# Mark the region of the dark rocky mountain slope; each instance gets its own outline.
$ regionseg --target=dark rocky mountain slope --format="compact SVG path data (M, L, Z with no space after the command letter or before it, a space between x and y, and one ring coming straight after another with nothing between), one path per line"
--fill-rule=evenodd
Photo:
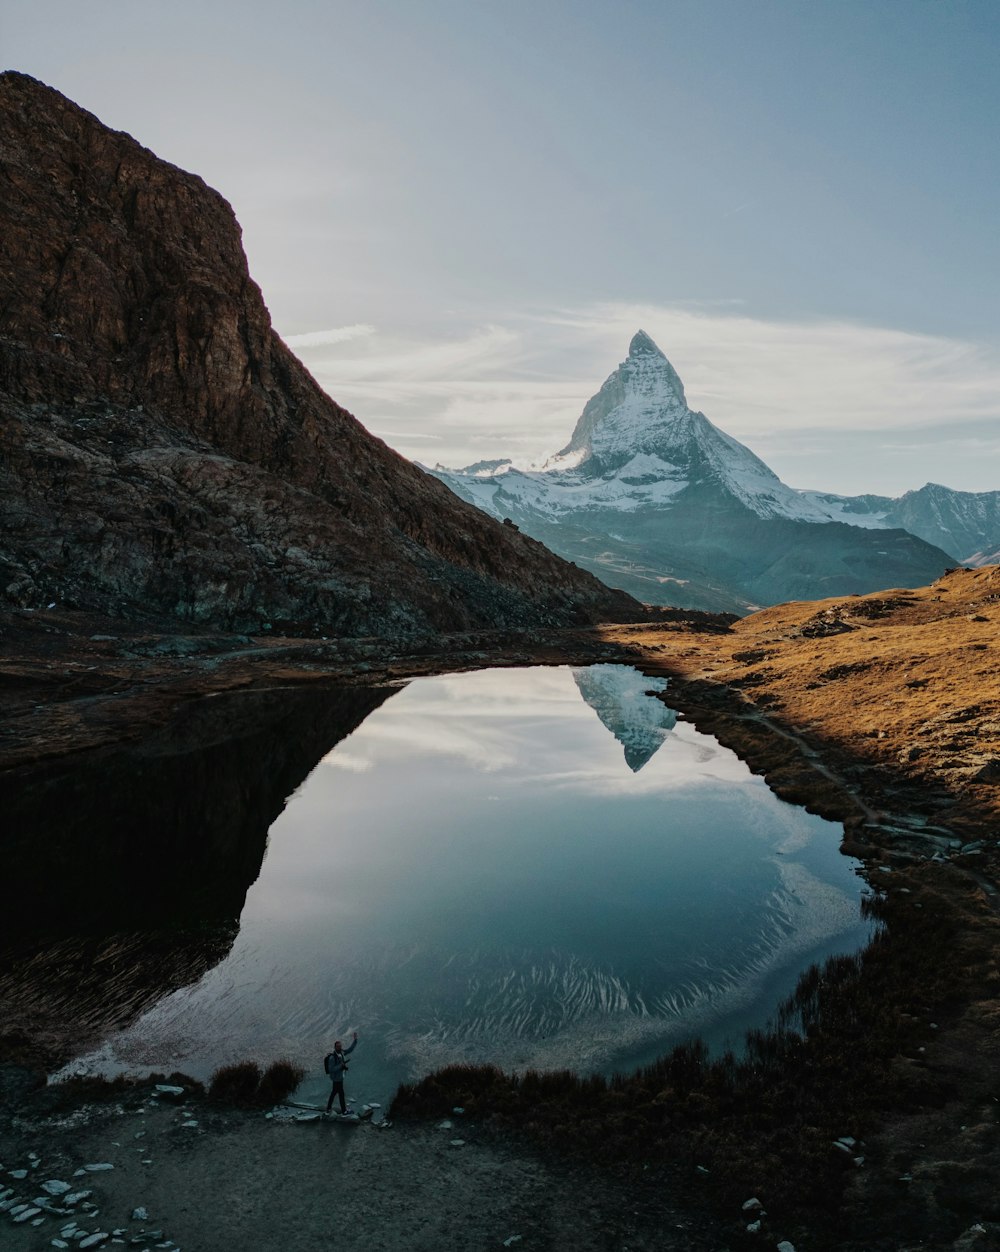
M237 223L228 203L198 178L173 167L45 85L17 72L0 74L0 601L31 608L48 604L181 620L240 630L271 628L334 635L405 634L479 626L512 627L628 619L642 614L637 603L456 498L445 486L386 447L324 393L273 331L259 290L250 277Z

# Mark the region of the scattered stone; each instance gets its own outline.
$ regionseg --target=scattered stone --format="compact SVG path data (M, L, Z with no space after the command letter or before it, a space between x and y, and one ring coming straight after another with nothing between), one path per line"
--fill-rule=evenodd
M852 1148L842 1141L834 1141L833 1146L846 1154L850 1155L852 1152Z
M24 1169L10 1170L10 1177L21 1180L27 1177L28 1170Z
M184 1128L196 1128L199 1124L197 1120L193 1119L190 1119L180 1124Z
M762 1209L762 1205L760 1201L757 1197L752 1197L743 1203L742 1208L742 1212L753 1212Z
M460 1116L464 1115L464 1107L454 1107L452 1111L453 1115ZM379 1107L378 1105L373 1107Z
M460 1147L465 1146L465 1141L461 1139L452 1139L450 1142L450 1146L455 1147Z
M759 1219L747 1224L746 1229L747 1233L754 1234L758 1234L761 1229L761 1222Z
M42 1184L42 1189L50 1195L63 1195L71 1190L71 1184L60 1180L48 1180Z
M445 1119L447 1120L443 1120L439 1123L437 1128L443 1130L449 1130L453 1128L453 1123L449 1120Z
M69 1243L60 1238L55 1238L51 1240L50 1246L58 1248L65 1249L70 1247Z
M32 1206L27 1207L14 1218L15 1223L22 1223L36 1217L41 1211L38 1207Z
M74 1205L85 1200L94 1193L90 1190L81 1190L65 1196L62 1202L67 1205Z
M131 1220L138 1221L145 1221L149 1219L149 1215L147 1210L143 1205L134 1209L131 1214Z
M98 1246L109 1238L108 1232L98 1231L84 1238L79 1244L80 1249L84 1249Z
M855 1147L857 1142L855 1138L848 1136L842 1136L836 1142L850 1148Z
M153 1096L154 1099L163 1098L170 1100L180 1100L186 1093L185 1087L166 1084L157 1084L154 1089Z
M776 1246L777 1252L795 1252L795 1248L793 1244L788 1241L781 1241Z
M513 1234L503 1241L503 1247L511 1247L522 1240L523 1236L519 1234Z

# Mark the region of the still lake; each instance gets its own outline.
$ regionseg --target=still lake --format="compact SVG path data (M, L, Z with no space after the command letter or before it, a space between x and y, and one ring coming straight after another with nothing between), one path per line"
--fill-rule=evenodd
M361 1037L347 1081L348 1096L387 1103L397 1083L454 1061L606 1072L631 1069L697 1033L718 1048L767 1020L810 962L861 948L872 933L858 906L865 889L855 862L839 853L841 828L782 802L735 755L673 714L653 693L666 685L621 665L497 670L416 679L398 691L322 759L271 826L263 867L248 893L230 954L194 984L173 992L66 1072L183 1071L204 1079L219 1063L290 1056L309 1070L302 1097L326 1096L320 1058L355 1028Z

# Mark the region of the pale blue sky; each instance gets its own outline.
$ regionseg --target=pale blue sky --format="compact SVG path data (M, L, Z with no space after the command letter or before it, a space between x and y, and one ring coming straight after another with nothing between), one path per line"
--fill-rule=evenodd
M287 337L354 327L322 344L294 345L326 388L394 446L423 460L459 463L483 455L541 456L562 446L583 403L622 357L639 324L655 337L685 380L690 402L761 455L792 485L897 492L930 479L969 489L1000 489L1000 164L996 157L1000 88L1000 4L995 0L435 0L288 0L284 5L178 0L167 7L127 0L7 0L0 13L2 63L38 76L166 158L200 174L231 200L277 329Z

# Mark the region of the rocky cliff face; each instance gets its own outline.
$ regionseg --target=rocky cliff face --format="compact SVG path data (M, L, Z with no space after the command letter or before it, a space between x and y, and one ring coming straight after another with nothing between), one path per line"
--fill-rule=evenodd
M379 441L325 395L272 330L260 292L250 277L232 208L200 180L160 160L125 134L114 132L57 92L20 73L0 74L0 392L0 599L29 607L47 603L177 618L237 629L273 628L329 634L409 634L434 629L574 623L637 616L637 604L553 555L533 540L484 516Z

